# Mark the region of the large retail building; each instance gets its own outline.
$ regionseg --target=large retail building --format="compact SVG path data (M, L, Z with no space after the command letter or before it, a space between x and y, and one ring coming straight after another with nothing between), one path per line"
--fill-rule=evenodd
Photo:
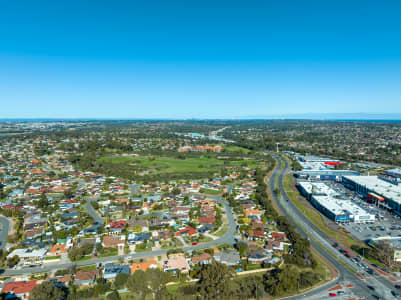
M349 188L354 190L363 196L369 202L386 209L390 210L399 215L401 215L401 187L398 182L389 180L386 178L378 176L343 176L343 184Z

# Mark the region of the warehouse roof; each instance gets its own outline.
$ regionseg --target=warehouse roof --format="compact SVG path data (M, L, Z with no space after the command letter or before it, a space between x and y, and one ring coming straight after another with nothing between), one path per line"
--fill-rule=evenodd
M312 197L322 206L336 215L347 215L354 216L369 215L364 209L349 200L339 198L340 194L338 193L323 182L310 182L306 181L297 183L309 194L312 194Z
M359 185L364 186L368 189L379 195L398 203L401 204L401 186L390 183L381 179L377 176L345 176L345 178Z
M321 205L336 215L347 215L352 216L371 215L363 209L363 208L348 200L342 199L338 199L331 196L313 196L314 199Z
M309 194L317 195L326 196L330 195L333 196L337 195L337 192L330 188L329 186L322 182L299 181L298 184L299 185Z

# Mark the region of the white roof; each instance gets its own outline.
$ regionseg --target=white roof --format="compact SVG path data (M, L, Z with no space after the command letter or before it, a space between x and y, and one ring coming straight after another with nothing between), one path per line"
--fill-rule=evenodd
M322 162L313 162L307 161L305 162L299 162L299 163L305 171L306 170L326 170L328 169L327 165L326 165Z
M334 197L335 196L339 194L334 190L329 187L329 186L322 182L299 181L298 184L299 185L309 194L318 195L326 195L326 196L330 195Z
M368 189L379 195L398 203L401 204L401 186L392 184L381 179L377 176L345 176L343 177L354 182L362 186L364 186Z
M372 215L367 212L361 207L357 205L349 200L343 199L338 199L331 196L313 196L314 199L321 205L336 215L362 216L369 216L373 217L375 215Z
M40 257L46 256L45 255L47 251L46 249L39 249L35 250L29 249L15 249L14 251L7 255L7 259L16 255L21 258Z
M302 187L308 194L312 194L313 199L318 202L322 206L336 215L344 215L344 214L352 216L370 215L361 207L357 205L351 201L346 199L340 199L338 193L323 182L299 182L298 184L302 186Z

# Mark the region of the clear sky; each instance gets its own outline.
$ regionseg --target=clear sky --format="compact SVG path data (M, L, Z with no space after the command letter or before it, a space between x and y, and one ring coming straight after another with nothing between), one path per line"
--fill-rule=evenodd
M372 0L302 1L271 0L227 1L222 0L182 1L169 0L93 1L38 1L0 0L0 118L193 118L229 118L277 114L362 112L373 113L401 113L401 1Z

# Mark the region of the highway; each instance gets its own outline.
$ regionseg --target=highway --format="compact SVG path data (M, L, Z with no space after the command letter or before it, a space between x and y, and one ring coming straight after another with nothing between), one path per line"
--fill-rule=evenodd
M274 170L270 179L270 186L275 203L283 213L296 227L300 234L309 239L312 247L322 256L332 264L339 271L339 277L336 281L332 283L333 287L337 282L350 282L354 286L353 291L356 295L365 297L367 299L375 299L372 294L379 296L384 299L391 299L395 298L391 294L391 289L394 289L391 283L385 279L379 276L372 276L364 275L365 280L362 280L349 270L356 272L360 272L354 264L347 258L338 252L332 245L329 238L304 216L295 206L286 194L282 183L283 177L288 171L288 165L286 160L282 160L278 155L274 156L278 163L278 167ZM313 298L317 295L324 293L331 286L327 284L309 292L289 298L294 299L304 299ZM276 186L277 177L278 179L278 187L280 191L280 198L273 192ZM375 287L375 293L368 289L368 285ZM329 295L327 291L326 297Z
M0 231L0 243L1 241L0 249L4 249L6 245L7 235L8 237L9 225L9 220L5 217L0 215L1 230Z
M74 266L80 266L100 263L104 263L116 261L120 258L127 259L138 259L150 256L158 256L166 254L168 250L157 250L151 251L137 253L133 253L125 255L97 258L81 261L61 264L59 263L48 264L36 267L31 267L20 269L15 269L0 270L0 275L6 276L25 275L35 273L52 271L53 270L70 268ZM228 222L228 230L223 236L215 240L201 244L188 246L181 248L185 251L190 251L208 248L214 246L227 243L228 244L234 244L234 236L236 229L236 224L234 215L228 203L220 196L208 196L208 197L222 204L227 216ZM90 207L94 208L89 204Z

